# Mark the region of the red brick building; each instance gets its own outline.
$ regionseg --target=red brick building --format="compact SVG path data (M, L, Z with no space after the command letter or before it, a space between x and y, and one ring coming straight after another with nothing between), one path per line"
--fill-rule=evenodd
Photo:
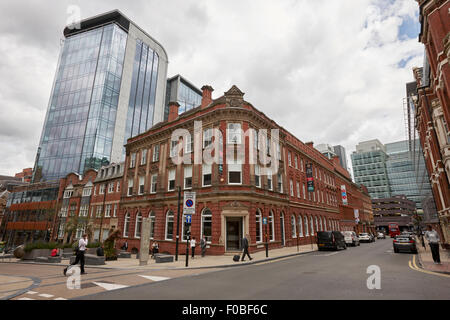
M212 100L212 87L204 85L202 105L178 116L178 103L170 103L169 120L156 125L148 131L128 140L119 219L119 227L123 233L123 241L127 240L130 249L139 247L141 219L148 216L151 220L151 238L159 242L161 251L175 252L176 235L179 228L180 240L186 240L184 221L181 214L177 229L178 191L196 191L196 212L192 217L191 235L199 239L205 234L209 244L206 254L218 254L239 251L243 235L250 234L250 252L263 249L266 238L271 248L316 242L313 235L319 230L340 230L344 215L340 208L340 185L336 171L338 166L312 147L312 143L305 144L243 99L244 93L234 86L220 98ZM311 171L314 182L314 191L308 192L307 166L311 166ZM271 166L279 158L278 167L267 167L260 163L268 154L272 156ZM173 157L178 153L192 164L174 162ZM360 191L351 189L352 197L351 204L361 197ZM184 133L182 138L177 137L172 143L171 136L177 130ZM211 155L216 161L209 165L202 155ZM268 139L251 133L261 132L267 129ZM348 175L344 179L353 188ZM185 245L181 241L180 252Z
M107 166L102 167L98 172L97 176L94 181L93 188L93 193L91 197L90 208L90 217L89 224L93 232L93 240L97 241L101 239L102 241L107 238L111 229L116 229L118 226L118 215L121 193L121 187L123 176L124 163L116 164L114 163Z
M93 182L97 176L97 170L90 169L82 176L75 173L70 173L64 178L60 179L58 194L58 216L52 234L53 239L66 243L80 238L84 232L88 233L92 239L92 231L87 227L89 223L89 216L91 193L92 195Z
M26 168L21 171L23 172L17 173L15 175L15 177L18 178L22 179L22 182L26 182L30 183L32 178L32 168Z
M423 69L414 68L414 75L417 83L416 118L416 128L419 134L428 173L431 178L432 188L440 223L440 233L447 247L450 247L450 190L449 186L450 180L450 133L449 129L450 115L450 1L434 0L417 0L420 7L420 13L421 31L418 40L425 45L426 61Z

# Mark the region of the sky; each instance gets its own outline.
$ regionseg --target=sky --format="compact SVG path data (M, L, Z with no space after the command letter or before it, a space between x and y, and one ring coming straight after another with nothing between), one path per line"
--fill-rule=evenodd
M169 56L168 78L179 73L200 88L206 84L214 87L213 98L218 98L234 84L245 93L244 99L304 142L313 141L315 145L325 143L345 146L351 167L350 155L359 142L378 138L383 144L406 139L403 111L406 83L414 80L411 68L423 65L423 45L418 42L419 25L417 1L411 0L281 0L277 1L253 0L132 0L85 1L81 0L1 0L0 5L0 110L0 175L13 175L24 168L33 167L57 65L63 28L73 20L73 5L78 8L82 19L115 9L119 10L164 46Z

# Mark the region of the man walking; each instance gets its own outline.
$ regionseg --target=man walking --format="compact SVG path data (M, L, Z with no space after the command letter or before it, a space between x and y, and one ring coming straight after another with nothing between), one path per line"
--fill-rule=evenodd
M201 256L204 257L206 252L207 242L206 237L204 234L200 244L201 248Z
M429 243L432 254L433 260L434 260L434 264L441 264L440 258L439 247L439 243L440 239L438 233L434 230L433 230L431 225L428 225L428 231L426 231L425 236L425 237L428 242Z
M192 239L190 241L191 250L192 254L192 259L194 259L195 254L195 250L196 242L195 237L192 237Z
M248 240L249 236L248 234L244 236L243 241L243 253L241 261L245 261L245 256L247 255L251 261L252 259L249 254L248 249L249 245L249 241Z
M79 263L80 261L81 267L81 274L87 274L84 269L85 261L85 253L88 242L87 238L87 234L83 234L82 238L79 241L78 245L78 249L76 253L76 257L75 261L71 264L69 265L75 265ZM68 268L67 266L64 270L64 274L65 276Z

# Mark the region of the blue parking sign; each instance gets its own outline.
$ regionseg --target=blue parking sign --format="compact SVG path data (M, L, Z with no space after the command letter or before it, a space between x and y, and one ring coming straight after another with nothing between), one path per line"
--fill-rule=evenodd
M186 224L191 224L192 219L192 215L186 215Z
M266 225L267 223L267 217L263 217L263 224Z

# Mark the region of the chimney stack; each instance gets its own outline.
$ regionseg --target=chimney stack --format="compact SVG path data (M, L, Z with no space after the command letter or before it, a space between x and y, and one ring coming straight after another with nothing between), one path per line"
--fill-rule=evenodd
M310 147L313 148L313 144L314 144L311 140L310 142L306 142L305 144Z
M201 109L202 109L208 106L212 101L212 93L214 90L211 86L207 85L205 85L201 88L202 90L202 96Z
M178 113L179 107L180 105L176 102L169 102L169 109L168 122L170 122L177 119L178 117Z

